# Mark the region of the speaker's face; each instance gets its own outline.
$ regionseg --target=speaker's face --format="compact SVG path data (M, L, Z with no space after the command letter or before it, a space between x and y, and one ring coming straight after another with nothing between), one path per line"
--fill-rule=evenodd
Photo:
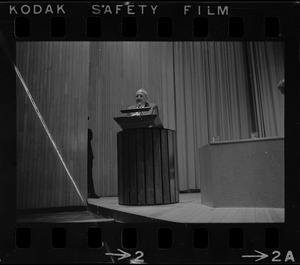
M144 105L146 103L147 99L146 95L144 93L138 92L136 94L136 103L139 104Z

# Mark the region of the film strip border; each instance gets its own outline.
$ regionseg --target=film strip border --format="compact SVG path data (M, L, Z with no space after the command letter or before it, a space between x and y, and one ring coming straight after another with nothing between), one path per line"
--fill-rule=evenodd
M141 224L105 224L100 225L74 224L55 224L47 225L37 224L31 227L22 226L15 229L16 247L17 251L13 259L18 260L19 254L24 261L32 261L34 255L39 258L41 262L61 262L65 261L72 262L96 261L100 262L151 263L173 263L201 263L233 261L238 262L252 262L262 260L266 262L296 262L297 254L294 250L283 247L288 239L281 233L276 224L270 226L258 225L254 230L252 225L199 225L195 224L187 226L175 224L147 223Z
M122 34L117 37L130 38L139 38L142 31L143 31L143 26L138 28L137 17L123 17L120 24L120 29L116 33ZM89 38L102 38L102 33L107 34L106 30L101 18L97 17L88 17L85 21L86 30L85 31L85 36ZM209 29L209 19L206 17L198 17L193 19L192 26L193 30L189 32L194 38L206 38L210 36L211 29ZM171 38L174 31L172 18L168 17L159 17L157 20L156 30L152 30L157 33L156 37L161 38ZM49 37L54 38L63 38L67 36L66 29L66 19L63 17L52 17L50 20L50 33ZM244 37L244 17L231 17L227 19L228 27L228 37L237 38ZM15 36L18 38L27 38L31 37L30 31L32 27L29 17L16 17L14 26L15 32ZM264 23L264 34L266 38L279 38L280 34L280 19L277 17L266 17Z
M51 228L51 233L48 237L53 248L65 248L67 245L67 229L62 226L59 226ZM157 229L156 246L161 249L171 249L173 246L173 235L174 233L172 228L162 227ZM209 235L208 230L205 226L201 228L193 228L191 236L194 249L209 248ZM137 229L134 227L128 227L126 228L122 228L120 237L121 239L120 245L124 248L137 248ZM87 229L86 242L89 248L100 248L103 246L102 233L102 229L98 227L91 227ZM16 234L15 241L17 248L31 248L31 228L25 227L20 227L15 230ZM228 246L231 248L238 248L240 249L244 247L244 230L241 228L230 228L228 231ZM265 242L264 248L279 248L279 230L276 228L265 228L264 238Z
M7 17L15 36L18 41L31 39L38 40L116 40L187 40L230 40L234 41L243 40L268 40L272 41L298 38L299 32L298 24L299 18L298 14L299 6L298 2L258 3L211 3L199 4L179 2L172 3L154 2L125 2L121 3L107 2L85 3L81 2L69 3L42 3L38 4L30 3L3 4L0 13L1 17Z
M106 40L114 40L209 41L251 41L255 40L272 41L280 41L284 40L299 41L300 29L299 4L295 2L273 3L242 3L198 4L147 2L133 4L125 2L117 13L117 3L100 2L95 6L91 3L66 3L62 5L44 3L38 4L30 3L0 4L1 28L12 41L75 40L97 41ZM293 262L297 257L294 251L299 241L299 228L295 214L300 205L296 197L292 199L291 194L297 194L299 189L291 179L286 179L286 186L294 188L287 193L286 224L252 224L247 225L235 224L226 225L210 224L181 226L174 224L167 225L155 224L101 224L101 226L87 225L73 226L69 224L56 226L39 224L18 226L14 230L15 234L8 235L15 242L15 249L0 257L2 261L32 262L33 258L42 262L68 261L83 262L90 258L96 261L109 261L107 253L122 254L117 250L123 247L135 260L141 251L146 254L142 258L148 263L157 261L185 263L196 262L201 263L230 261L243 262L252 262L258 259L261 254L269 255L262 260L269 262ZM296 74L290 72L299 69L298 57L293 62L289 61L292 70L288 71L287 86L295 81ZM289 59L293 58L292 52L300 48L295 42L286 48ZM290 140L297 137L297 130L288 130ZM295 110L287 105L287 112L291 113ZM107 241L110 245L108 250L104 245ZM293 168L290 167L289 173L294 174ZM290 96L288 91L286 97Z

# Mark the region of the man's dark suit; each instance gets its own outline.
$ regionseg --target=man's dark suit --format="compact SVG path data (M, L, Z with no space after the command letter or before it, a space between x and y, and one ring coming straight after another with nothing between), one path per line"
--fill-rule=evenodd
M148 111L144 111L139 114L141 115L146 115L155 114L159 114L158 107L156 104L152 103L150 103L146 102L145 107L150 107L150 110ZM134 105L133 105L127 108L130 109L134 109L138 108L138 105L136 104Z

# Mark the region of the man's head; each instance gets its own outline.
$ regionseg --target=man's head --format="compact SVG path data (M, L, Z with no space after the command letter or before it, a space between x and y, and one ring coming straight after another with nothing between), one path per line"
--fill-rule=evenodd
M146 90L142 89L140 89L136 91L136 103L138 104L145 105L145 103L146 103L148 99L148 95Z

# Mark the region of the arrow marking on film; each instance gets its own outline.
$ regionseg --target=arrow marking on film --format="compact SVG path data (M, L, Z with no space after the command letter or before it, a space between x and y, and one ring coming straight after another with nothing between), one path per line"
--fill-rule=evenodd
M254 261L256 262L263 259L264 259L268 257L268 255L259 251L255 250L254 250L255 252L261 254L259 255L244 255L241 257L246 258L259 258Z
M121 257L117 259L119 260L123 260L122 259L128 258L132 255L120 249L116 249L121 252L123 253L105 253L105 255L118 256L119 256Z

